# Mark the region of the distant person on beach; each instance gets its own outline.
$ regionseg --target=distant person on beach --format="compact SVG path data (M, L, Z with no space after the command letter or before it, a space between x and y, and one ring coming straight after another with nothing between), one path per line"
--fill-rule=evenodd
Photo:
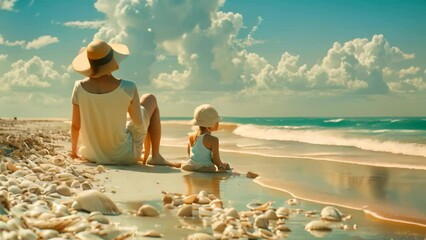
M194 117L191 122L194 125L199 127L198 131L189 135L187 150L189 159L182 163L181 169L188 171L211 172L225 172L226 170L230 170L230 164L221 161L219 153L219 139L216 137L211 135L212 132L218 130L219 122L221 118L215 108L208 104L204 104L197 107L194 112Z
M160 113L155 96L151 94L144 94L140 99L135 83L115 77L111 73L119 68L119 63L129 55L129 50L127 46L120 44L109 44L100 40L93 40L87 47L82 49L72 63L73 70L87 77L76 82L72 94L72 104L71 149L70 157L75 158L81 158L100 164L135 164L139 162L154 165L163 165L179 167L179 164L174 164L165 160L159 152L161 133Z

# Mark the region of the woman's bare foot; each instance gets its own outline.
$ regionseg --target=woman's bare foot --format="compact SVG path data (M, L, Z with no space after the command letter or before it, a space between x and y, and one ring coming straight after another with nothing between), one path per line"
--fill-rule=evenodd
M146 162L146 163L152 165L158 165L167 166L171 167L180 168L181 164L182 163L173 163L166 160L159 154L160 155L158 155L154 157L150 156Z

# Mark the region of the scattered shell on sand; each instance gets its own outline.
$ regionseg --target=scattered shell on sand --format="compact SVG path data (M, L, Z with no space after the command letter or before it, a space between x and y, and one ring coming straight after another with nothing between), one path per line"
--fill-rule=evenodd
M192 205L182 205L184 206L180 207L177 213L177 216L182 217L190 217L194 216L192 214Z
M261 203L255 202L249 203L247 204L247 208L248 208L253 211L257 210L261 211L265 211L269 209L272 204L272 201L269 201L265 203Z
M71 207L77 210L83 210L89 212L99 211L103 214L108 215L119 215L120 212L114 202L106 195L102 193L97 190L88 190L80 192L76 195L72 203Z
M158 238L162 238L163 236L164 235L154 230L149 230L141 234L142 236L147 237Z
M305 230L309 231L313 230L320 231L331 231L332 229L329 222L321 220L314 220L310 222L305 226Z
M259 175L259 174L252 172L250 172L250 171L246 173L246 177L248 178L252 178L253 179L258 177Z
M321 219L329 221L338 221L336 222L342 221L342 214L337 208L330 206L325 206L321 211Z
M206 233L194 233L190 235L187 238L187 240L215 240L215 238L213 236Z
M137 212L137 216L157 217L160 215L158 210L152 206L147 204L144 204L139 208Z

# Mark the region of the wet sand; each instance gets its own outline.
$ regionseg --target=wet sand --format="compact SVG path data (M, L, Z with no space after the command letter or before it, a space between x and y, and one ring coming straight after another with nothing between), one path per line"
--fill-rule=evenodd
M213 194L223 201L223 209L234 208L241 213L248 211L247 204L256 202L261 203L272 201L271 210L286 206L291 212L284 224L292 230L281 234L282 238L288 237L292 239L313 239L326 236L327 239L423 239L426 235L426 228L381 220L359 210L343 207L346 204L333 205L345 214L353 216L349 220L339 223L329 231L322 232L306 231L305 227L309 222L320 218L319 214L306 215L306 211L319 211L330 204L320 203L328 201L327 196L333 201L333 194L333 184L365 187L358 182L372 182L377 184L364 191L375 200L384 194L377 189L384 189L380 187L394 182L390 180L381 180L383 173L376 173L377 179L370 174L350 180L352 176L341 176L327 175L336 165L324 166L320 173L329 176L320 181L314 173L321 169L299 159L289 161L284 169L272 160L266 164L261 156L251 156L224 151L221 156L232 164L235 173L221 174L195 173L185 172L172 168L135 165L131 166L105 166L106 172L95 172L96 164L75 162L70 159L65 160L77 169L91 169L93 176L92 185L94 189L99 189L115 203L122 213L117 216L106 216L110 221L110 225L125 229L134 234L127 239L150 239L141 235L149 229L161 233L164 239L184 239L198 231L214 235L208 218L192 217L178 217L177 213L181 206L166 208L163 200L165 192L181 195L199 194L203 190ZM33 122L9 122L1 121L1 133L8 136L23 136L30 133L47 134L62 136L52 140L50 144L56 148L55 154L66 154L69 147L68 125L60 122ZM185 149L181 147L170 147L162 146L161 151L169 161L180 161L185 159ZM135 214L144 203L156 208L160 215L156 217L142 217ZM2 163L10 157L11 151L5 151L7 146L3 140L1 157ZM246 171L252 171L261 175L255 181L245 176ZM80 211L76 212L72 208L70 212L86 219L89 214ZM61 196L53 201L61 203L73 197ZM290 205L287 200L300 196L296 205ZM279 185L276 177L283 177L285 184ZM61 233L65 239L72 239L70 233ZM11 171L7 171L2 174L10 178ZM349 194L351 188L348 188L348 200L354 197ZM279 186L276 190L262 185L269 186ZM347 230L342 229L343 224L348 226ZM271 224L276 224L276 220L271 220ZM16 158L16 162L23 161ZM297 188L304 191L297 192ZM365 170L361 169L359 175ZM361 179L371 179L366 181Z

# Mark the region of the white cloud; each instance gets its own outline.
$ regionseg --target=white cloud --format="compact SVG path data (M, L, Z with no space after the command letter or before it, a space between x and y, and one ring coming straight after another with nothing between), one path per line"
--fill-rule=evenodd
M11 65L11 69L2 76L0 78L0 91L10 90L14 90L18 91L21 90L25 91L25 89L34 90L42 88L46 88L51 86L52 82L64 80L69 77L69 73L62 74L54 69L54 62L47 60L42 60L39 56L35 56L27 61L21 60L23 59L17 61Z
M23 40L12 41L6 40L4 39L2 35L0 35L0 45L10 46L8 47L20 46L25 49L39 49L48 45L59 42L59 38L48 35L41 36L31 41L27 42Z
M7 59L8 55L6 54L0 54L0 61L5 61Z
M14 6L17 0L0 0L0 9L2 10L13 11Z
M40 36L40 37L31 41L26 44L25 49L39 49L46 46L52 44L60 42L58 41L60 40L56 37L53 37L49 35L43 35L45 36Z
M65 22L64 25L70 27L74 27L84 29L98 29L102 27L105 23L104 21L71 21L69 22Z
M399 77L402 78L403 78L410 75L415 75L421 70L419 69L421 68L412 66L410 67L405 69L401 69L399 73Z
M154 86L164 89L177 89L181 90L186 88L188 83L188 78L190 74L190 71L185 70L185 71L181 73L177 71L174 71L170 74L162 73L155 79L153 81Z

